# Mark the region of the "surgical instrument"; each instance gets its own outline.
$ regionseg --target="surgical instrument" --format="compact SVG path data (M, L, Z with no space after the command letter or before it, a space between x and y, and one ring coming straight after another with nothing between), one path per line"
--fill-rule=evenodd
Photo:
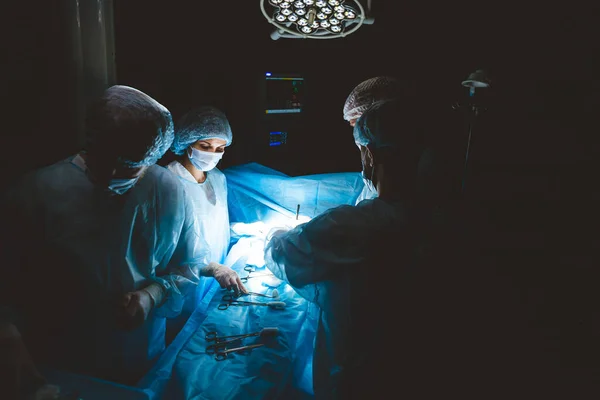
M214 358L218 361L222 361L226 359L229 353L243 352L266 345L261 343L262 344L257 344L245 346L237 348L221 351L216 353Z
M236 335L220 337L217 336L217 332L210 332L206 334L205 338L208 343L213 341L216 343L209 345L206 349L207 354L213 354L221 350L226 349L229 344L232 343L238 342L246 338L258 336L262 338L265 337L275 336L279 333L278 328L263 328L261 331L248 334Z
M279 294L277 290L278 289L274 289L272 293L272 295L263 294L261 293L251 292L235 294L227 294L222 297L223 302L224 301L232 301L244 296L257 296L266 298L279 299Z
M266 274L262 274L254 275L250 276L250 273L248 276L240 278L240 279L242 282L243 283L248 283L246 282L250 279L261 277L270 277L275 276L271 273L264 273Z
M278 301L274 301L266 303L258 302L254 302L235 300L233 300L226 303L219 304L218 309L221 310L225 310L232 306L250 306L254 305L259 306L265 306L269 307L273 309L282 310L286 308L286 303Z
M205 340L210 342L212 341L221 342L229 339L238 338L244 338L258 336L268 336L277 335L279 331L277 328L266 327L268 328L264 328L257 332L246 334L223 336L219 337L217 332L214 331L206 333Z

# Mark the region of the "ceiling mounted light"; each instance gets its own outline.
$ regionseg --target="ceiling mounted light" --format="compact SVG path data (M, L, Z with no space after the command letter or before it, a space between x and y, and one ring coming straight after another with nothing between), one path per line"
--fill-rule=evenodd
M372 24L374 19L366 17L366 12L359 0L346 1L342 0L260 0L261 10L268 21L276 27L277 37L295 38L296 37L318 39L330 39L344 37L354 32L364 24ZM265 2L273 9L270 16L265 8ZM353 3L352 7L346 3ZM271 35L273 39L278 38Z

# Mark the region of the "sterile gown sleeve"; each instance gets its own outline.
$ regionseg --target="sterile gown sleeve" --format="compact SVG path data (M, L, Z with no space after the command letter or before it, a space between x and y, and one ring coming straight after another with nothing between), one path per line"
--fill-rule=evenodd
M208 248L199 234L190 197L176 177L162 167L153 166L139 184L133 189L132 198L128 200L133 208L129 212L133 219L126 218L124 229L130 229L128 244L125 249L127 267L119 271L123 291L139 290L154 282L160 284L166 293L163 302L155 309L156 315L173 318L181 312L185 297L199 280L198 270L209 263Z
M323 282L347 272L356 272L356 269L364 267L365 261L371 254L372 249L377 247L375 241L375 233L387 228L398 219L399 209L378 199L362 201L358 206L341 206L324 213L307 223L298 226L291 230L275 232L265 247L265 264L277 277L290 283L298 293L310 301L317 302L317 295Z
M209 248L205 240L202 239L198 233L198 225L194 217L192 207L186 202L184 223L177 247L167 267L168 274L158 276L154 279L169 291L165 303L156 309L156 315L171 318L177 316L182 311L185 301L185 297L193 294L193 290L200 280L199 270L210 262L209 257Z

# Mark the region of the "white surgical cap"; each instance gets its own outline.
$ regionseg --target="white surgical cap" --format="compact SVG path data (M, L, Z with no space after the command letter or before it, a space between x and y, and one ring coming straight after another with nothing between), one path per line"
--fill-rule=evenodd
M111 157L132 168L151 165L157 162L170 147L174 136L174 131L171 113L166 108L151 97L141 91L131 87L120 85L115 85L105 90L102 96L94 101L87 110L86 121L87 149L92 149L106 157Z
M384 76L371 78L362 82L354 88L346 100L343 111L344 119L348 121L359 118L365 111L375 104L396 98L400 92L400 84L395 78Z

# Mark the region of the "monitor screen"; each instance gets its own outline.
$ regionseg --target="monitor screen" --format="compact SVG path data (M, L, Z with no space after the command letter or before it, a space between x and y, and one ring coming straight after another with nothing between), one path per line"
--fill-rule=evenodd
M304 106L304 78L300 77L284 76L276 76L267 74L265 84L266 105L265 114L279 114L302 113Z

